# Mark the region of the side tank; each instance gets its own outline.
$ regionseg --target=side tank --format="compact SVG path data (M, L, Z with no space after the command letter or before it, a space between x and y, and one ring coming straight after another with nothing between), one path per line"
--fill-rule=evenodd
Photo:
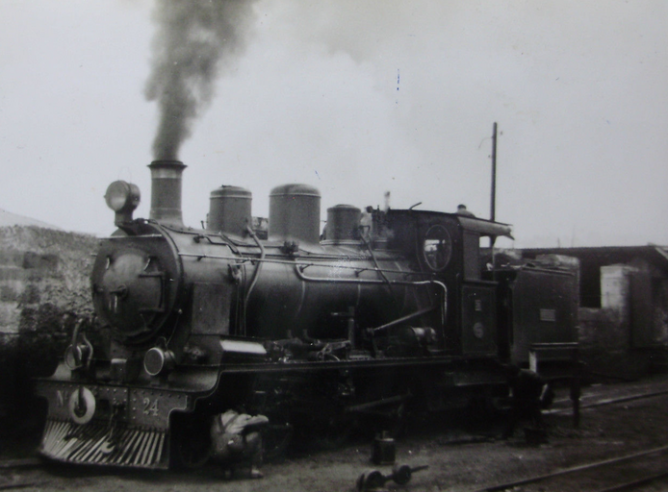
M410 280L411 272L404 258L387 253L376 256L377 267L372 258L357 246L322 246L300 251L300 256L290 258L269 255L263 263L247 307L248 335L271 338L288 338L294 336L334 339L347 338L348 319L353 315L359 329L375 327L430 306L430 298L426 286ZM384 277L376 269L384 270Z
M296 336L333 339L346 338L350 319L354 318L359 329L375 327L431 305L426 286L415 283L409 263L404 255L394 252L384 252L375 255L360 241L355 238L360 216L359 209L349 206L332 207L328 212L327 236L333 239L319 243L320 192L309 185L289 184L274 188L270 195L269 228L269 240L262 249L260 261L243 264L246 285L242 301L236 303L244 311L236 318L241 320L241 334L275 339Z

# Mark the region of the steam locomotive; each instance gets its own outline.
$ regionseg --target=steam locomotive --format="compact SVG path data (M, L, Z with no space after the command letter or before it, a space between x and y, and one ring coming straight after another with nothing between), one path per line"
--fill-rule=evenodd
M430 411L447 408L468 399L478 401L508 394L503 364L528 365L531 344L575 343L576 279L572 271L536 265L501 267L481 261L481 238L511 237L511 226L470 216L412 209L362 211L348 204L328 208L325 232L320 235L320 194L312 186L293 184L276 187L271 191L268 230L254 228L249 190L227 185L212 191L207 226L198 230L182 225L181 182L184 164L170 159L151 162L152 188L150 219L132 218L140 197L137 186L120 180L110 185L104 198L115 214L116 232L101 241L92 272L92 299L98 319L110 336L106 347L94 348L80 324L54 376L37 381L37 393L48 400L48 417L39 452L46 457L64 462L165 469L175 463L197 466L208 458L210 418L231 408L268 416L276 435L288 434L297 425L312 425L337 436L355 416L381 415L389 425L400 421L409 405ZM544 371L562 374L569 357L555 349L545 360Z

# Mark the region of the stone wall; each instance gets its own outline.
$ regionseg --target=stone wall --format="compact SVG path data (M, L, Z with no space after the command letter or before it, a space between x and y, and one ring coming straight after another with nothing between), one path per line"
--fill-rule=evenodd
M92 236L30 226L0 227L0 375L0 418L5 429L13 417L25 415L25 411L31 400L32 378L52 374L62 353L69 342L73 320L67 320L64 314L69 312L79 316L88 316L92 313L89 280L98 240Z

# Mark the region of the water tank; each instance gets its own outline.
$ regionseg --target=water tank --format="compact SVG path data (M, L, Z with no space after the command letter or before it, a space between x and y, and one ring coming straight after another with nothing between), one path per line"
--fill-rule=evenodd
M207 230L213 232L221 232L225 234L245 235L247 226L251 224L251 211L252 193L246 189L241 187L224 185L212 191L210 197L210 208L208 217Z
M273 189L270 194L269 227L269 240L280 241L297 241L309 243L319 243L320 230L320 193L316 188L303 184L286 184Z
M327 209L327 223L326 227L325 240L335 242L358 239L361 214L361 210L351 205L340 204Z

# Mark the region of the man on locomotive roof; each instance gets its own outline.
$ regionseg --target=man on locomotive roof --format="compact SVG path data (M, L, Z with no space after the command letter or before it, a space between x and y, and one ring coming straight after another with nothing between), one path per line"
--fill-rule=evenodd
M373 206L367 206L361 214L360 219L360 227L362 236L369 241L372 235L373 217Z
M466 205L462 204L459 204L457 208L457 212L455 212L459 215L471 217L475 217L475 216L472 212L468 211Z

